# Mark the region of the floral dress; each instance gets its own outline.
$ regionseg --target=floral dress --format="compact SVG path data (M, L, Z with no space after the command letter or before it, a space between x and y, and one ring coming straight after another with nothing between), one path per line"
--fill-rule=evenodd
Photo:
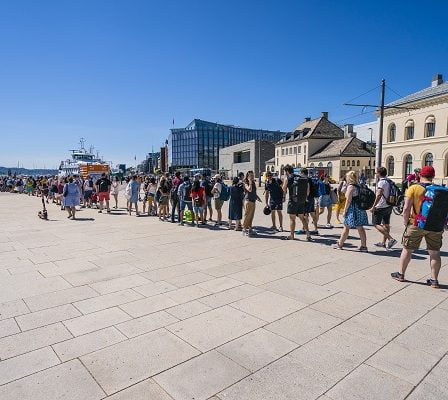
M368 217L366 211L359 208L358 204L356 203L355 198L358 194L358 188L353 185L348 185L353 187L352 200L347 210L344 220L344 224L350 228L356 228L362 226L368 225Z

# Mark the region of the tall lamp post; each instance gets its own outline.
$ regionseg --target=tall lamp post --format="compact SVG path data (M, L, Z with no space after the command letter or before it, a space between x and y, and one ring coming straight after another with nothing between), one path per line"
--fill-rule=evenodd
M373 132L373 128L368 128L370 131L370 144L369 155L370 153L369 162L369 187L371 184L372 166L372 150Z

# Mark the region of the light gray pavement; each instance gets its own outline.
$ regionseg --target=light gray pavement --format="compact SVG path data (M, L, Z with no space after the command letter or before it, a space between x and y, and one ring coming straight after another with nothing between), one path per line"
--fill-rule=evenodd
M448 399L448 289L433 290L423 284L429 273L427 256L424 251L418 253L410 266L408 277L416 282L398 283L388 275L397 269L399 249L389 253L372 247L380 235L372 228L368 228L369 255L354 251L359 242L353 237L347 251L332 250L331 246L340 234L340 227L320 230L321 234L313 243L280 240L286 233L271 234L261 228L259 238L247 238L234 231L184 227L147 217L130 217L122 210L109 215L86 209L78 213L79 221L71 221L55 206L49 205L49 221L38 220L39 199L0 192L0 400L108 399L113 400L174 400L361 399ZM445 243L441 283L448 284L448 247ZM262 214L258 204L255 225L270 227L270 219ZM394 217L394 236L401 238L401 219Z

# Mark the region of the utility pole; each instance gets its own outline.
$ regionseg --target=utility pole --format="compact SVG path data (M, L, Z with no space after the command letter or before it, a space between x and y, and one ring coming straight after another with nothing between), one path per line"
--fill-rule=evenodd
M383 136L384 114L385 91L385 79L382 79L381 84L381 89L380 110L379 135L378 140L378 147L377 154L376 167L381 167L382 159L382 154Z

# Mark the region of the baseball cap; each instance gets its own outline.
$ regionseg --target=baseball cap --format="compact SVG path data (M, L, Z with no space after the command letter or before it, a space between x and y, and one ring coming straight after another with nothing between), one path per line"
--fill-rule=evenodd
M429 178L433 178L435 175L435 171L433 167L431 166L424 166L421 171L420 175L423 177Z

